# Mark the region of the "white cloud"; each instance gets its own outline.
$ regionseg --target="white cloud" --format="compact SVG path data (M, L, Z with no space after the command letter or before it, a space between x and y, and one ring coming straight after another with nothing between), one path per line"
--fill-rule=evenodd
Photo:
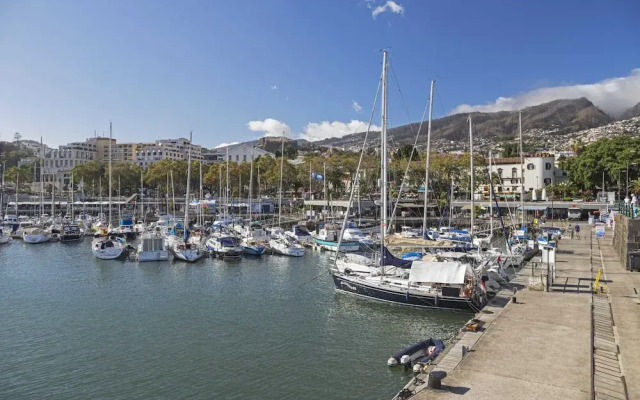
M284 132L287 137L305 139L309 141L316 141L334 137L341 137L346 135L355 133L366 132L369 123L358 120L351 120L350 122L334 121L311 122L306 125L301 133L292 133L291 128L284 122L270 118L263 121L250 121L247 125L251 131L262 132L266 136L272 136L279 137ZM380 131L380 127L372 124L371 131ZM220 145L216 147L221 147L224 145Z
M362 107L354 100L352 102L352 106L355 112L360 113L362 111Z
M500 97L493 102L482 105L474 105L462 104L452 110L450 114L473 112L489 112L517 110L555 100L562 99L585 97L604 111L615 117L619 116L622 112L640 102L640 67L631 71L628 76L611 78L595 83L541 88L518 94L512 97Z
M281 136L284 132L286 136L291 136L291 130L289 126L285 123L271 118L268 118L263 121L251 121L247 123L248 128L252 131L259 132L263 132L265 136Z
M306 125L303 131L299 136L303 139L310 141L316 141L334 137L340 137L354 133L366 132L368 126L367 122L357 120L353 120L347 123L339 121L332 121L334 122L325 121L317 123L313 122ZM372 125L371 127L371 131L380 131L379 127Z
M271 85L270 88L272 90L277 90L278 88L278 86L276 85Z
M374 19L380 14L389 11L393 13L399 14L403 14L404 12L404 7L401 5L393 1L389 0L384 5L376 7L372 12L372 16Z
M229 143L222 143L214 147L214 149L222 148L235 145L241 143L239 142L233 142Z
M369 9L373 8L373 5L375 5L375 0L364 0L367 8Z

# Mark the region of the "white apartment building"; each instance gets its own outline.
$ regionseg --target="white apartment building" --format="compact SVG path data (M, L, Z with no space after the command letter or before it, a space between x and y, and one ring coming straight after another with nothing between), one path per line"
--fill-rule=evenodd
M159 140L151 144L138 144L138 146L133 154L135 163L146 169L151 163L166 159L175 160L187 160L189 148L191 149L191 157L192 161L203 161L202 146L191 144L188 139L183 138L175 139Z
M43 162L43 174L45 184L49 183L53 183L58 190L69 184L71 176L71 171L74 166L96 159L97 155L96 144L88 140L85 142L76 142L61 146L57 149L52 149L46 153Z

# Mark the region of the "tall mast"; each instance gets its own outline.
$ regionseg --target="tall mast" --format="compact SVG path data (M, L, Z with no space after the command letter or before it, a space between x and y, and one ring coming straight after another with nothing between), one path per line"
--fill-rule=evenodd
M166 211L168 215L169 213L169 191L169 174L167 174L166 177L165 198L166 196Z
M121 192L121 182L120 175L118 175L118 212L119 218L122 218L121 205L121 197L122 199Z
M176 210L175 193L175 186L174 186L172 170L170 170L171 192L172 190L172 209L173 215L175 218L176 214Z
M199 223L201 228L201 230L204 225L204 219L202 203L203 199L203 191L202 170L202 158L199 162L199 199L198 203L199 207L199 216L200 221Z
M471 207L470 220L470 233L473 234L475 206L474 199L474 171L473 148L473 141L472 122L472 118L469 114L469 129L470 151L470 202Z
M427 135L427 146L426 153L425 172L424 199L423 222L423 238L426 234L427 230L427 214L428 202L429 178L430 156L431 126L432 128L432 107L433 101L434 83L433 79L430 86L429 109L429 113Z
M282 200L283 180L283 176L284 154L284 139L285 135L283 131L281 143L281 159L280 172L279 195L279 201L278 222L278 226L281 227L281 222Z
M141 183L140 188L140 195L141 209L140 211L142 220L144 221L145 217L144 210L144 201L143 194L144 190L143 177L143 172L141 168L140 183Z
M525 228L524 227L525 221L524 198L524 158L523 151L522 130L522 126L521 111L519 111L519 138L520 160L520 164L521 175L520 173L521 187L521 229Z
M102 195L101 174L99 177L99 201L100 205L99 206L100 214L104 213L103 212Z
M43 143L42 138L41 136L41 146L40 167L40 181L41 185L40 186L40 215L42 219L42 217L44 213L44 191L43 170L44 146Z
M222 165L220 164L218 169L219 171L219 183L218 198L219 202L217 211L219 215L222 209L223 198L222 189Z
M252 197L253 191L252 193L253 172L253 147L252 145L251 152L250 168L249 189L249 214L249 227L251 227L252 213Z
M226 182L225 199L225 203L226 207L225 216L229 216L229 179L230 175L229 170L229 162L230 164L229 155L229 148L227 145L227 149L226 151L227 155L226 168Z
M327 188L326 169L326 162L324 162L323 165L323 182L324 198L325 198L327 214L329 213L329 201L327 192Z
M111 225L112 215L112 123L110 120L109 127L109 148L108 155L109 153L108 168L108 172L109 180L108 185L109 189L108 198L108 221L107 226Z
M490 192L489 194L490 216L490 236L494 235L493 234L493 206L494 194L493 190L492 173L492 153L490 149L489 151L489 188Z
M385 236L387 228L387 211L388 207L387 200L387 66L387 51L383 50L382 90L381 117L381 201L381 219L380 234L381 246L385 246ZM385 265L384 260L381 265ZM384 254L383 250L381 253Z
M189 218L188 214L189 208L189 195L190 189L191 167L191 150L192 136L192 132L190 132L189 140L188 153L187 176L187 181L185 197L185 201L184 224L184 240L186 241L188 238Z
M75 220L74 219L74 198L73 194L74 186L74 175L72 170L71 176L70 191L71 211L71 221Z

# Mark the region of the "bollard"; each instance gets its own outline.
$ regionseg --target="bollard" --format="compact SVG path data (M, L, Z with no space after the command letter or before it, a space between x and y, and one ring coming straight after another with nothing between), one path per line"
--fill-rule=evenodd
M469 348L468 347L463 345L462 348L462 357L466 357L464 356L469 352Z
M515 295L513 297L512 295L511 301L513 304L517 304L517 299Z
M442 387L442 379L444 379L447 375L446 371L434 370L429 374L427 387L431 389L441 389Z

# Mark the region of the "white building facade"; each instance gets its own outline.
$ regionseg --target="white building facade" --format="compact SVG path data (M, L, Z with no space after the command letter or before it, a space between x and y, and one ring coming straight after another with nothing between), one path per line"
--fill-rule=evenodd
M494 159L490 168L491 175L496 174L501 178L502 185L501 192L514 192L519 193L521 189L521 185L524 185L524 191L529 192L540 189L553 184L562 179L562 172L556 168L554 155L543 153L525 156L522 165L520 157Z
M155 162L167 159L172 160L187 160L189 156L189 149L191 149L191 157L192 161L203 161L202 146L191 144L188 139L183 138L175 139L159 140L151 144L141 145L136 149L134 157L134 162L145 169L151 164Z
M227 160L227 149L228 149L228 160L240 163L243 162L249 162L253 159L255 159L262 156L275 157L274 154L258 147L256 147L250 144L240 144L236 145L230 146L228 148L224 148L219 149L223 156L223 160Z

